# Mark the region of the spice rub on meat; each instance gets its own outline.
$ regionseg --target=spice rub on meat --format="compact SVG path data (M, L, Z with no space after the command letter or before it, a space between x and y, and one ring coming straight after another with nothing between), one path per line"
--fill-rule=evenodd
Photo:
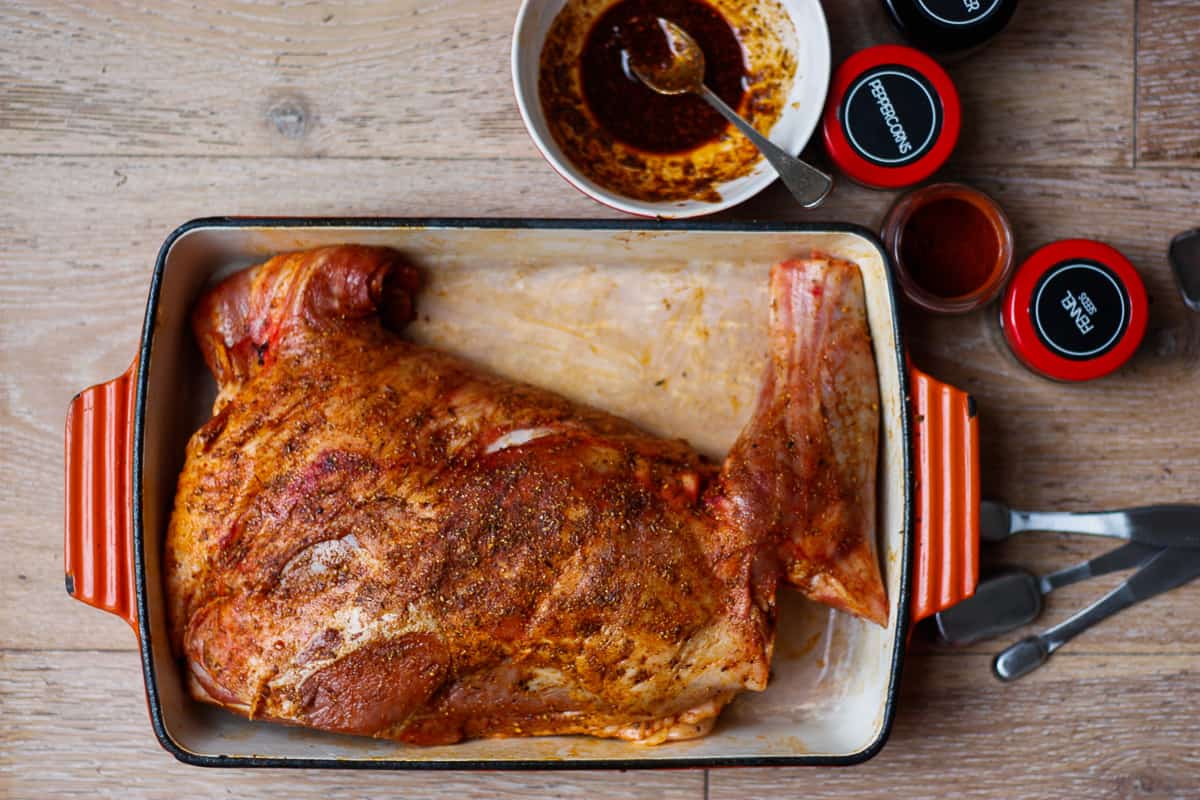
M651 437L624 420L531 386L510 382L454 357L404 340L396 332L414 313L421 276L391 249L343 246L282 255L229 278L206 294L194 312L194 330L220 389L212 418L190 440L169 529L165 557L173 645L186 662L192 695L248 716L421 744L448 743L472 737L579 733L651 743L703 735L737 692L766 687L774 635L774 597L779 581L790 581L811 597L884 624L889 612L873 547L878 394L858 270L853 264L817 258L780 264L772 272L771 357L755 414L723 465L709 463L684 443Z

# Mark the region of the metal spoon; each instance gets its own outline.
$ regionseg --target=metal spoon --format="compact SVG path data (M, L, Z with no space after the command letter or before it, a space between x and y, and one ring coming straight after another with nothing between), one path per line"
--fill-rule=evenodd
M994 674L1003 681L1011 681L1026 675L1044 663L1050 655L1075 636L1108 617L1132 605L1189 582L1200 576L1200 551L1183 549L1167 548L1155 555L1135 574L1111 592L1067 620L1037 635L1019 641L997 655L993 663Z
M1200 549L1200 505L1156 505L1114 511L1086 513L1022 511L1012 509L999 501L982 501L980 515L980 539L987 542L999 542L1023 531L1051 531L1111 537L1161 547L1179 547L1187 549Z
M784 151L759 133L704 84L705 56L697 42L684 30L673 22L657 16L652 22L657 25L666 44L667 58L654 58L654 53L626 50L625 55L631 72L650 89L663 95L697 94L754 143L801 205L808 208L818 206L832 190L833 180L829 175Z
M947 644L963 645L1001 635L1031 622L1040 615L1043 605L1042 597L1055 590L1091 578L1136 567L1160 552L1158 548L1134 543L1127 543L1100 556L1040 577L1020 569L1012 569L980 582L973 596L935 615L938 637Z

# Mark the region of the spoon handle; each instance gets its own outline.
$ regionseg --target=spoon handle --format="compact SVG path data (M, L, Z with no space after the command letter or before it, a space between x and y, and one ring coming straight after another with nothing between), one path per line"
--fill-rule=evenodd
M1012 681L1023 676L1040 666L1061 646L1088 628L1137 602L1137 598L1125 583L1098 601L1067 620L1037 635L1026 638L1012 645L997 655L993 663L994 674L1003 681Z
M1052 591L1090 578L1125 570L1143 564L1158 553L1159 549L1152 546L1130 542L1124 544L1109 552L1097 557L1043 576L1038 579L1038 589L1044 595Z
M1155 555L1131 577L1111 592L1065 621L1036 636L1021 640L1000 653L993 662L993 670L997 677L1006 681L1014 680L1036 669L1056 650L1079 633L1112 615L1132 605L1187 583L1200 576L1200 554L1192 550L1167 548Z
M982 501L980 508L980 537L982 541L998 542L1025 531L1044 531L1073 533L1109 537L1161 547L1180 547L1188 549L1200 549L1200 505L1157 505L1102 512L1046 512L1014 510L1000 502Z
M702 85L698 91L701 97L738 129L741 133L751 140L771 165L799 203L806 208L815 207L823 201L833 187L833 180L829 175L784 151L756 130L706 86Z

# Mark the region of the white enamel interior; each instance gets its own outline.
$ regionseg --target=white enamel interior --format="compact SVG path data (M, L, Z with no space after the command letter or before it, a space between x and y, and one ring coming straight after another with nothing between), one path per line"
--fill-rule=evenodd
M650 765L676 759L851 755L870 747L880 734L892 674L905 539L905 463L902 445L903 405L888 271L873 241L852 233L438 228L212 228L194 228L177 239L166 257L148 374L142 506L152 656L165 727L178 746L195 754L287 758L509 761L625 759ZM186 440L207 417L214 389L188 329L189 310L203 287L215 277L282 251L344 241L398 247L425 269L430 283L417 300L421 318L409 335L471 357L502 374L552 388L578 400L630 417L655 433L686 438L702 450L720 458L748 417L765 355L767 276L771 263L818 250L854 260L863 270L882 397L882 443L879 479L879 540L892 611L887 631L827 610L785 591L771 684L763 694L744 693L725 711L711 736L652 748L584 737L485 740L427 749L247 720L189 700L168 643L160 565L162 545Z
M550 132L539 100L538 79L542 46L551 24L567 0L524 0L519 11L512 39L512 80L518 106L528 132L544 157L563 178L594 199L610 207L640 216L668 218L686 218L715 213L743 202L758 193L776 179L776 174L764 160L760 160L748 175L720 184L716 187L722 199L716 203L696 200L653 202L636 200L612 191L592 181L565 156ZM769 139L791 154L799 154L807 144L821 117L829 81L831 61L827 22L819 0L779 0L791 19L796 35L780 37L784 41L794 40L797 44L796 71L782 114L770 132Z

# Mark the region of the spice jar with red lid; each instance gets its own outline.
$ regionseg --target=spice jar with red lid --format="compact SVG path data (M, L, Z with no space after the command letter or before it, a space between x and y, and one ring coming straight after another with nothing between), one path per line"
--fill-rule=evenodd
M958 93L947 72L930 57L908 46L882 45L862 50L850 57L835 72L823 118L823 137L830 157L845 174L857 182L873 188L892 189L914 185L927 179L947 161L957 143L961 126L961 107Z
M1001 309L1001 327L1004 337L1016 357L1032 370L1050 379L1073 382L1095 379L1115 371L1133 356L1145 334L1149 311L1146 289L1138 272L1120 252L1105 243L1083 239L1057 241L1038 250L1018 268L1004 296Z

